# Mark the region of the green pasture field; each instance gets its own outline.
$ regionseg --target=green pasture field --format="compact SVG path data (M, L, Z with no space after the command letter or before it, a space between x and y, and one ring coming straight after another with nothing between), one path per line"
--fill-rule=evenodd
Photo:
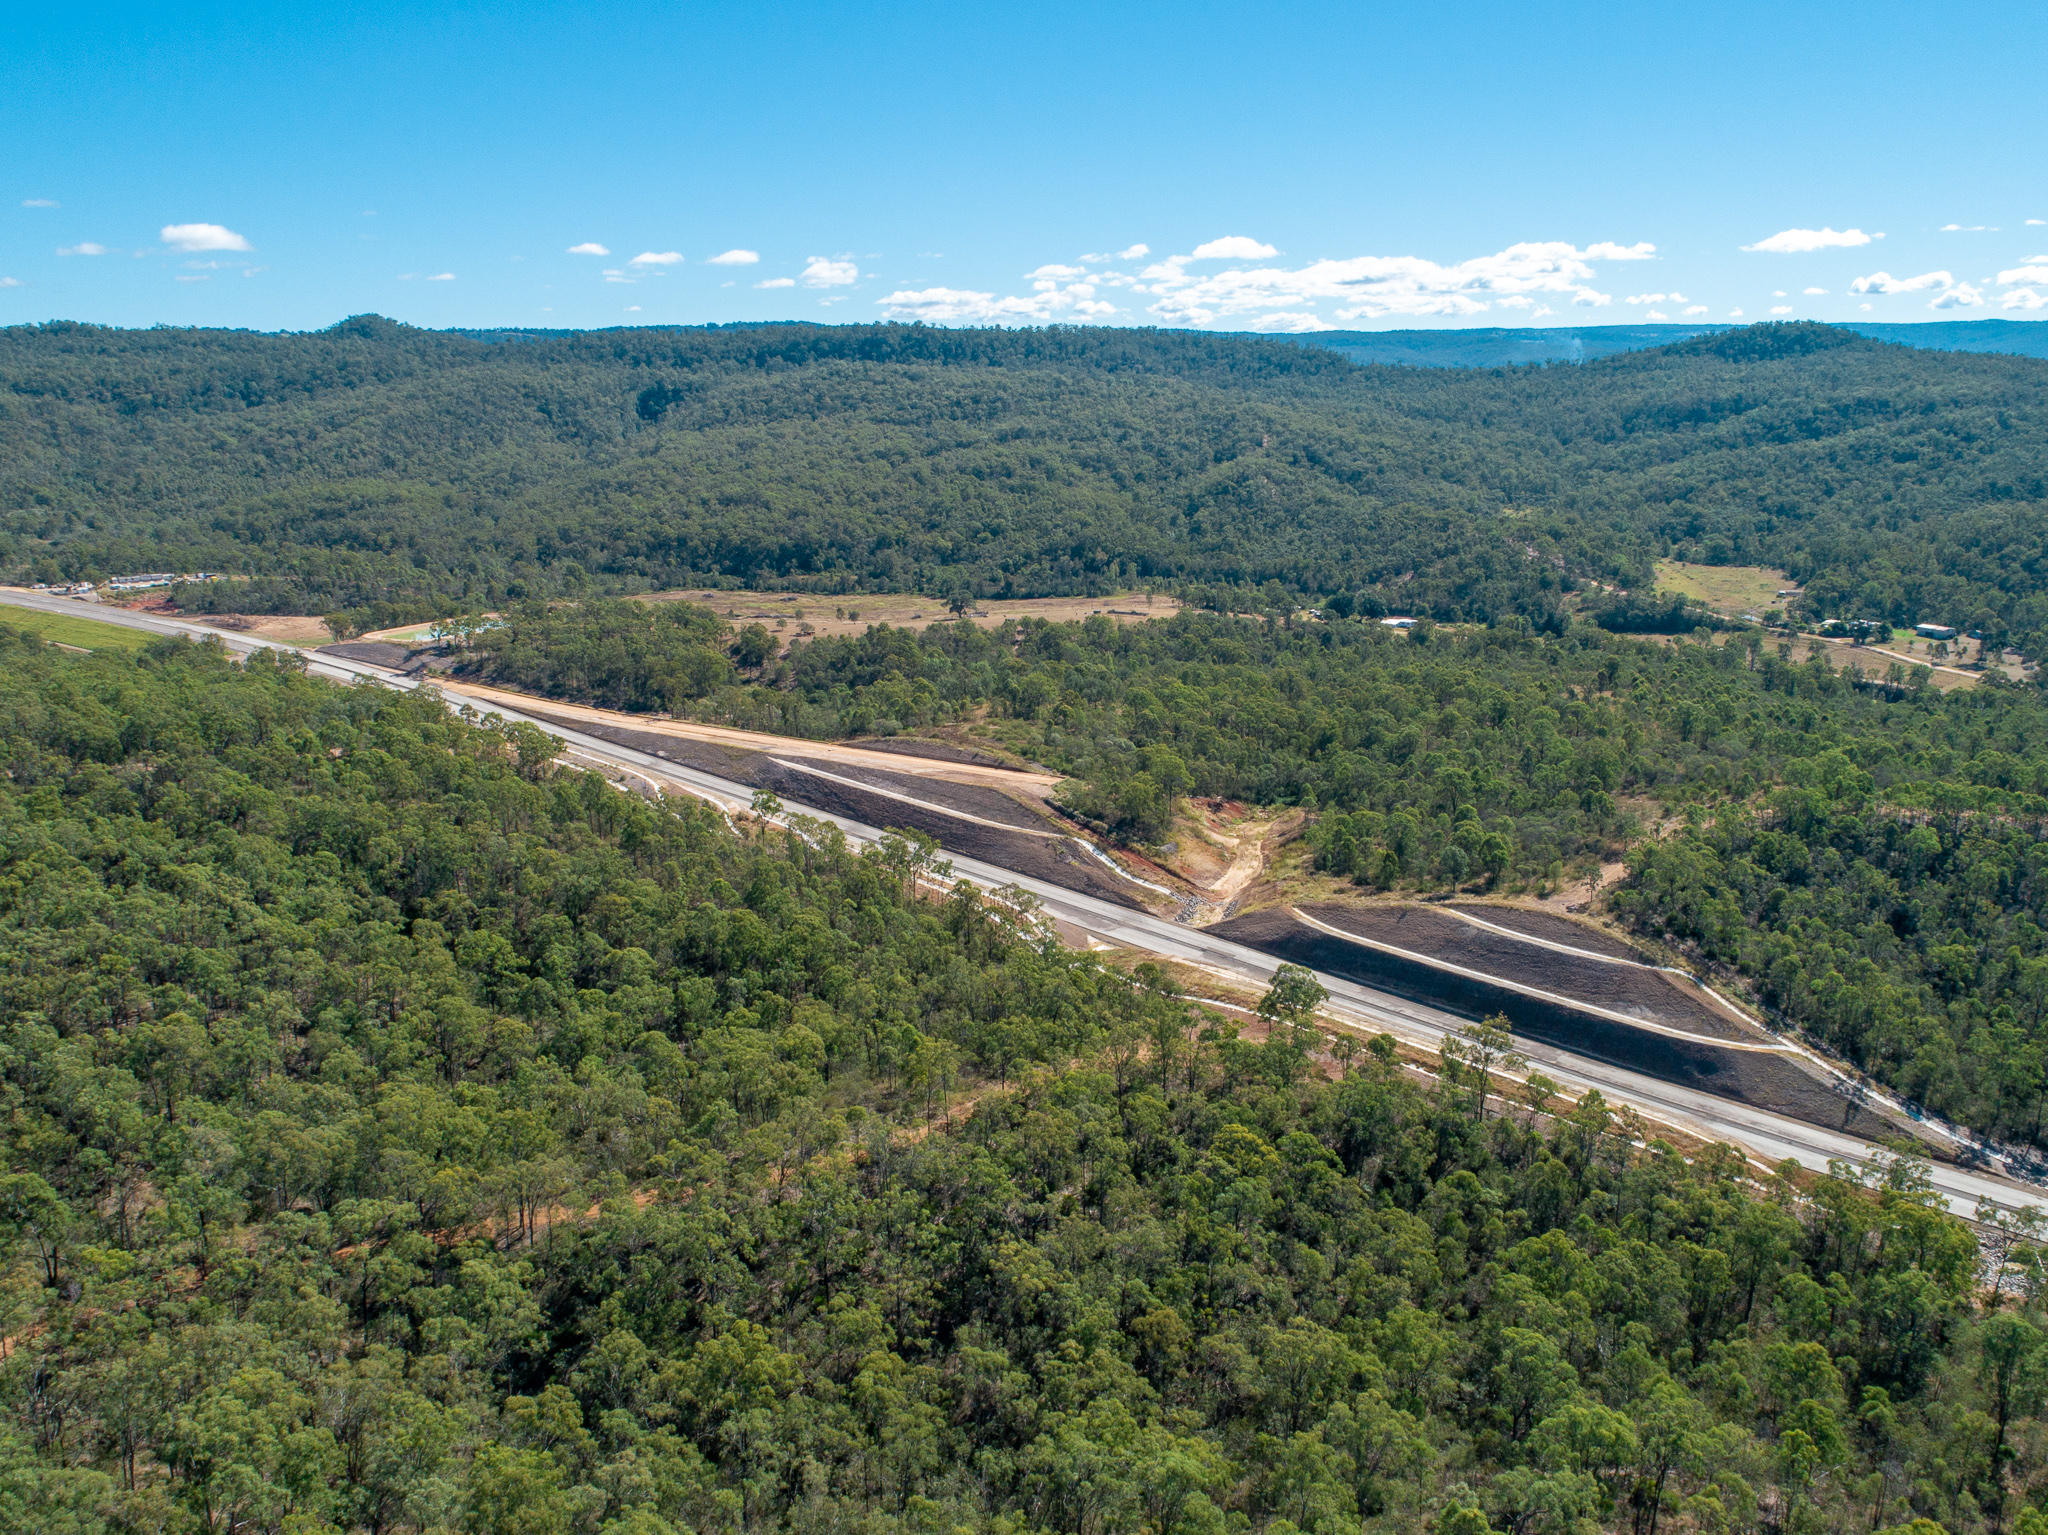
M46 641L88 649L140 650L155 636L147 632L65 614L53 614L40 609L16 607L10 605L0 606L0 619L20 629L36 632ZM0 596L0 604L5 604L5 598Z

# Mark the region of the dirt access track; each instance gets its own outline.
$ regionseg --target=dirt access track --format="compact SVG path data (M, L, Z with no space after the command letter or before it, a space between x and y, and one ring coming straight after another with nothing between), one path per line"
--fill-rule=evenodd
M1505 1013L1517 1035L1848 1134L1888 1141L1919 1139L1910 1124L1853 1095L1804 1053L1771 1035L1690 978L1662 969L1615 940L1544 912L1476 904L1462 907L1316 906L1264 910L1221 923L1211 931L1274 955L1469 1018Z
M915 830L933 838L944 850L1140 910L1142 888L1079 838L1045 801L1058 776L1004 767L941 743L918 742L919 754L839 745L605 710L477 685L440 681L446 694L504 706L536 721L586 733L818 809L883 828Z

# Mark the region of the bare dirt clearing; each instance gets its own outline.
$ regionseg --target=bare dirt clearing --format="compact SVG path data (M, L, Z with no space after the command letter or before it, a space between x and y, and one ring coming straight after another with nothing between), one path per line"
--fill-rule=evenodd
M839 596L750 591L720 591L697 588L644 595L636 599L651 603L684 601L707 607L736 630L753 623L765 623L783 643L804 636L804 625L818 636L856 636L879 624L916 630L955 620L944 599L900 594L854 594ZM975 603L966 616L980 628L995 629L1027 617L1056 623L1077 622L1099 614L1121 624L1170 617L1181 608L1177 598L1128 591L1111 596L988 600Z

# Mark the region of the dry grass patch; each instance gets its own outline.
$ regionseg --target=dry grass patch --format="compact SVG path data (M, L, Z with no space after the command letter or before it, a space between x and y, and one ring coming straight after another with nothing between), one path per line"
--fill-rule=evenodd
M1777 593L1796 589L1796 584L1781 570L1765 567L1712 566L1667 560L1656 563L1657 589L1701 601L1714 611L1737 615L1752 612L1762 614L1773 608L1785 609L1793 599Z
M695 588L647 595L637 599L648 602L692 602L709 608L735 630L761 622L786 643L806 633L839 636L858 635L879 624L914 630L954 620L943 599L900 594L859 594L839 596ZM978 627L990 630L1028 617L1057 623L1079 621L1099 614L1121 624L1170 617L1180 609L1177 598L1128 591L1114 596L995 600L979 602L967 614Z

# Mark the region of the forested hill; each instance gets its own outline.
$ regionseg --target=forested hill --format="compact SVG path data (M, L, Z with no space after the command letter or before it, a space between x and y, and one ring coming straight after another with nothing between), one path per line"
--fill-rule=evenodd
M1357 364L1379 363L1426 367L1483 368L1523 364L1576 363L1638 350L1671 345L1702 335L1717 334L1736 328L1725 324L1633 324L1510 328L1482 327L1396 331L1319 331L1288 337L1301 346L1335 351ZM1840 328L1860 335L1912 347L1967 352L1993 352L2048 358L2048 321L1977 320L1898 324L1850 322Z
M1355 366L1335 353L1255 338L1127 330L955 331L893 326L782 326L481 337L422 332L367 316L312 335L44 325L0 331L0 569L41 578L137 568L216 567L265 579L214 592L235 607L318 611L391 598L457 601L709 582L1029 595L1150 583L1227 587L1270 604L1342 590L1444 619L1556 615L1585 581L1641 586L1656 556L1784 564L1830 606L1952 621L2020 637L2048 630L2035 568L2044 539L2048 361L1907 349L1821 325L1763 325L1566 368L1455 371Z

